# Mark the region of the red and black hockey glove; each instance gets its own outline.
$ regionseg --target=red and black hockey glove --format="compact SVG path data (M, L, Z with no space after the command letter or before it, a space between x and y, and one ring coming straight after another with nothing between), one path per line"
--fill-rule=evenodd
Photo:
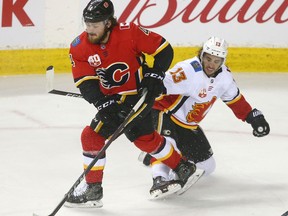
M165 76L165 73L156 69L152 68L150 68L146 65L143 65L143 79L141 83L142 90L143 89L147 88L147 92L146 101L149 100L153 100L161 94L164 90L163 80Z
M253 129L253 135L257 137L262 137L269 134L270 130L269 124L268 123L265 119L264 116L261 111L257 110L258 109L253 109L248 115L246 119L246 122L250 124L252 124L251 125Z

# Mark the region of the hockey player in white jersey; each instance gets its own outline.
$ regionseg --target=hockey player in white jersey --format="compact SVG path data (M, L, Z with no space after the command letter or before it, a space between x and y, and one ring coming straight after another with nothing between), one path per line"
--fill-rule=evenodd
M158 98L154 106L154 122L159 132L166 136L171 136L170 142L188 159L196 163L197 168L204 170L205 175L208 175L214 171L215 167L215 162L212 149L204 133L199 124L209 111L217 99L221 99L233 112L238 119L251 124L254 136L261 137L269 134L270 128L261 111L252 108L241 93L235 82L229 69L225 64L228 46L226 41L217 37L210 37L204 44L198 55L193 58L182 61L166 72L164 83L166 89L165 94ZM146 165L152 165L152 169L153 185L150 191L152 198L165 196L165 193L169 194L169 186L174 176L172 171L167 166L153 158L148 154L140 154L139 159Z

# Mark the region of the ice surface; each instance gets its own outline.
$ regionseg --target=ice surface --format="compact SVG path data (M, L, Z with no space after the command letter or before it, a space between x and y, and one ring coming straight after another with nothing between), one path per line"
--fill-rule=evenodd
M140 151L122 135L107 149L107 162L104 177L104 188L103 209L75 209L61 208L57 214L69 216L79 215L86 216L99 215L108 216L165 216L170 215L193 216L280 216L288 210L288 133L287 127L288 117L287 113L288 73L234 73L235 78L242 92L253 107L260 109L264 114L271 127L271 134L263 138L257 138L252 135L251 127L235 118L231 111L221 101L217 101L205 120L201 124L212 146L217 164L216 170L210 177L204 177L193 187L187 192L181 196L154 201L149 200L149 192L152 182L150 170L139 163L137 158ZM45 90L45 75L29 75L25 76L16 76L0 77L0 159L0 216L32 216L33 212L46 215L51 213L82 172L82 161L80 135L83 127L89 124L95 113L95 109L82 99L47 94ZM54 89L73 91L77 92L70 74L55 74Z

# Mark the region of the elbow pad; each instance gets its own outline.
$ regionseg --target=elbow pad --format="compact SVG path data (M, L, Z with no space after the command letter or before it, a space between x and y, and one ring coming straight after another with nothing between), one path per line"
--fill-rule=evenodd
M99 81L97 80L86 80L86 81L79 85L79 89L84 99L90 103L95 103L105 95L101 92L99 85Z
M160 52L156 55L154 57L154 63L153 68L154 68L161 71L167 71L169 68L172 62L174 56L174 52L172 47L170 44L167 46Z

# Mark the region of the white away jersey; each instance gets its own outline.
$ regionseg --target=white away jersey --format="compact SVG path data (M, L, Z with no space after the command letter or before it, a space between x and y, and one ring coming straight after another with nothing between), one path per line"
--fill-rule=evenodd
M239 90L228 68L224 65L222 66L221 71L216 77L208 77L204 72L198 57L196 57L177 63L174 67L166 72L166 76L163 82L167 90L167 94L157 98L154 108L158 109L170 114L173 121L183 127L190 128L195 128L198 124L205 116L209 111L215 101L219 98L228 104L232 101L237 100L238 97L241 97Z

